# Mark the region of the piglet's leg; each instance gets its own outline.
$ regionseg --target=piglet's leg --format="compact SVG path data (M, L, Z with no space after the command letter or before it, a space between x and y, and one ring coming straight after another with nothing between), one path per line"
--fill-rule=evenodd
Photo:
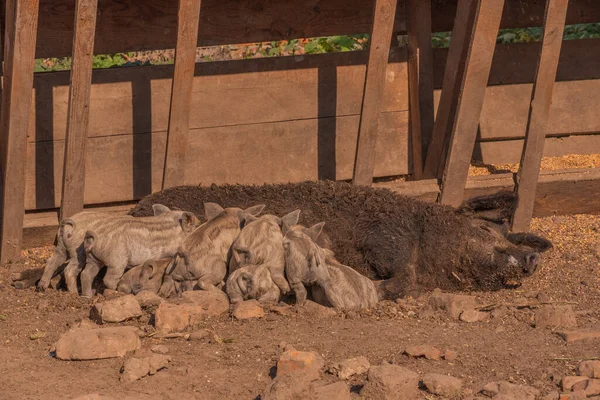
M50 281L54 275L59 266L65 262L67 258L67 252L65 248L59 244L54 250L54 252L50 259L46 263L43 274L37 285L38 289L42 291L48 288Z
M284 276L282 272L282 271L270 269L271 276L273 281L279 288L284 295L290 292L291 288Z
M271 288L258 299L259 303L264 304L269 304L276 303L279 301L281 292L277 286L275 286Z
M306 301L307 296L307 292L306 289L301 281L297 282L290 282L290 285L295 294L296 300L296 305L303 306Z
M100 262L88 256L87 262L85 268L81 274L82 296L87 297L92 297L93 294L92 289L92 284L94 279L98 274L102 266Z
M66 282L68 291L73 294L78 294L77 279L83 268L80 264L77 258L71 258L64 271L65 280Z
M119 282L124 273L127 266L126 264L120 264L122 265L110 266L107 265L107 271L103 281L106 287L112 290L116 290Z

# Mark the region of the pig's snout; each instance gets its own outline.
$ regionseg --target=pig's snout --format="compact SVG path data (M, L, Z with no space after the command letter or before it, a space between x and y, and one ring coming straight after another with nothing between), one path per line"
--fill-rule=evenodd
M526 274L529 275L533 274L537 269L540 263L541 258L539 254L537 253L528 253L525 257L525 267L524 269Z

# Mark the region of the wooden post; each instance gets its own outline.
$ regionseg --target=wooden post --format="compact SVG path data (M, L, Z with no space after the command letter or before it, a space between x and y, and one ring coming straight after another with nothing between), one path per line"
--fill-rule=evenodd
M191 102L196 55L201 4L201 0L179 0L178 19L178 30L175 57L174 76L172 86L165 164L163 179L163 189L183 184L185 175L187 144L187 138L189 127L189 116L191 109Z
M534 202L546 135L548 119L561 48L568 5L568 0L547 0L545 12L543 39L537 71L533 89L525 140L516 182L516 190L519 196L519 202L512 223L512 230L517 231L527 231L533 214Z
M452 126L448 149L448 154L441 187L440 202L447 205L458 206L462 201L475 142L477 134L480 116L492 62L498 32L505 0L475 0L472 4L477 7L475 11L474 26L466 54L464 73L456 76L461 85L456 98L456 110L455 121Z
M77 0L75 10L75 23L73 43L73 53L69 94L67 127L66 131L60 218L66 218L83 210L84 200L85 166L87 133L88 129L90 96L91 88L94 43L97 11L97 0Z
M434 120L433 73L433 63L431 25L431 0L407 0L406 5L408 20L408 76L410 121L409 127L412 144L413 172L413 179L418 180L422 178L423 170L423 163L432 136Z
M382 100L392 34L396 11L397 0L375 0L373 25L369 48L369 53L359 128L358 140L354 167L353 184L370 186L372 183L375 159L375 148L377 137L378 121Z
M38 0L6 0L4 70L1 112L0 117L0 158L2 197L2 208L0 262L19 258L23 231L25 183L26 146L32 96L35 51L39 4Z

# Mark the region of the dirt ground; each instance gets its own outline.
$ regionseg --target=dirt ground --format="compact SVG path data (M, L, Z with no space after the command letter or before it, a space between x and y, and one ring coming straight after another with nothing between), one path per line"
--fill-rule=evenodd
M32 289L16 290L10 286L10 273L43 264L49 248L25 250L21 262L0 268L0 398L5 399L66 399L90 393L99 393L120 398L186 399L255 399L271 380L270 373L281 353L281 343L292 344L296 349L318 351L328 363L364 354L373 364L389 361L423 373L431 372L446 373L464 379L467 393L492 380L504 380L536 386L544 393L557 388L551 377L572 374L579 361L600 356L600 340L590 340L566 344L553 330L532 327L534 310L529 308L504 307L489 321L470 324L453 320L441 313L428 311L426 305L428 295L395 303L384 302L370 312L341 314L331 319L315 319L295 314L287 316L270 313L260 320L238 321L229 316L207 321L200 328L208 328L224 341L192 342L182 339L143 338L142 347L165 343L174 359L167 369L135 382L125 384L119 382L122 359L70 362L53 359L50 352L53 345L70 324L88 316L91 304L102 299L100 295L90 300L74 297L65 292L52 290L40 294ZM544 254L544 265L518 289L487 293L473 293L485 303L522 303L546 297L553 301L574 301L581 329L600 329L600 216L576 215L538 219L533 222L533 230L553 241L555 248ZM426 344L457 351L459 357L454 361L414 359L402 354L404 347L414 344ZM365 375L352 380L356 393L365 380ZM435 399L434 395L423 393L423 399ZM126 324L145 325L139 321L131 321Z

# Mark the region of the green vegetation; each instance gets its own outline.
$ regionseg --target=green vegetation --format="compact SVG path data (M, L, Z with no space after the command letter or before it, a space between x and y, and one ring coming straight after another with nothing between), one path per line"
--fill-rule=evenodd
M354 51L368 48L369 34L350 35L291 40L287 41L274 41L266 43L257 43L253 45L240 47L226 46L220 48L220 55L199 53L199 60L206 62L229 59L282 56L287 55L311 54ZM142 65L161 65L174 63L170 53L166 54L160 52L128 53L121 53L110 55L94 55L93 69ZM503 29L499 31L497 43L524 43L540 41L542 34L542 27L533 28ZM579 24L565 26L564 40L600 38L600 22L591 24ZM71 57L39 59L35 61L35 72L63 71L71 69ZM451 40L451 32L440 32L432 35L432 44L434 48L448 48ZM406 43L406 36L400 36L398 42L402 45ZM155 54L148 57L148 53ZM227 57L222 56L226 53Z

